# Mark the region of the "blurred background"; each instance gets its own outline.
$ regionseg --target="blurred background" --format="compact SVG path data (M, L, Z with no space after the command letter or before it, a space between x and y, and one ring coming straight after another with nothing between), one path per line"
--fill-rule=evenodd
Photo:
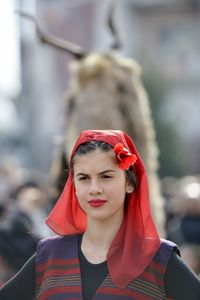
M108 11L111 1L105 0L5 0L0 0L0 202L0 262L0 281L4 282L14 273L33 252L39 238L46 236L50 233L43 223L53 202L51 169L64 128L66 118L64 96L67 91L70 77L69 64L73 58L65 52L50 47L40 42L37 35L34 23L19 16L14 10L20 9L34 15L45 31L77 44L90 52L109 53L113 38L107 26ZM159 174L162 184L162 190L165 201L166 227L167 236L183 248L184 257L197 273L200 273L200 194L200 135L199 131L200 125L200 0L115 0L114 21L122 46L119 52L125 57L134 58L142 68L142 79L149 97L159 150ZM18 228L19 239L22 239L26 250L20 248L21 243L14 239L17 235L13 228ZM11 262L12 255L19 252L19 256Z

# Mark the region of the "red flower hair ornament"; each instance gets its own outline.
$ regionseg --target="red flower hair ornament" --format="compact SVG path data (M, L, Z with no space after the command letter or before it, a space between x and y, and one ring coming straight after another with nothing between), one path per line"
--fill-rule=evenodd
M117 155L118 163L119 168L123 170L128 170L130 166L134 165L137 159L137 156L134 154L130 153L128 149L124 147L125 146L121 143L117 143L114 148L114 153Z

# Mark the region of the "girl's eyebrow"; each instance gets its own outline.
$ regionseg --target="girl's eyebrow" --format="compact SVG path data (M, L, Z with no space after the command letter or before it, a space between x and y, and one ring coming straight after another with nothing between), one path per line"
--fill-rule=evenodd
M116 172L116 170L110 169L100 172L100 175L102 175L106 173L112 172Z
M81 173L77 173L76 176L88 176L88 174L80 172Z
M110 169L103 171L98 174L103 175L104 175L104 174L112 172L116 172L116 170ZM76 174L77 178L79 176L88 176L88 174L81 172Z

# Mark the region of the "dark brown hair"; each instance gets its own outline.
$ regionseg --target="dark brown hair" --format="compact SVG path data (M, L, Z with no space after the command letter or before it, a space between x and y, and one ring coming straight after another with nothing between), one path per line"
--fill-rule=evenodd
M97 140L94 140L87 142L80 145L77 149L72 159L72 169L75 157L79 155L83 155L96 150L99 149L105 152L111 151L113 148L111 145L105 142ZM137 178L135 174L132 166L127 170L125 170L126 176L128 181L133 185L134 189L136 188L137 184Z

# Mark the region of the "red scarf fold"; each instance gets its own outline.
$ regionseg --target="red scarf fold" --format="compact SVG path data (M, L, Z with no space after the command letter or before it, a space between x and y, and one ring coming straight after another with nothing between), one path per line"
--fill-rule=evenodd
M146 172L144 166L131 138L126 134L119 130L87 130L82 132L73 149L70 161L70 167L69 176L64 188L63 192L57 202L46 221L47 225L55 232L62 236L85 232L87 224L86 215L79 206L74 187L71 166L72 157L75 153L77 148L83 143L93 140L99 140L107 143L114 147L118 143L122 143L129 151L137 156L137 160L134 166L134 170L138 179L138 185L134 192L128 195L128 199L123 223L112 243L107 254L107 262L111 278L116 285L121 288L125 287L128 283L140 275L150 262L160 246L160 239L154 224L150 209L148 183Z

